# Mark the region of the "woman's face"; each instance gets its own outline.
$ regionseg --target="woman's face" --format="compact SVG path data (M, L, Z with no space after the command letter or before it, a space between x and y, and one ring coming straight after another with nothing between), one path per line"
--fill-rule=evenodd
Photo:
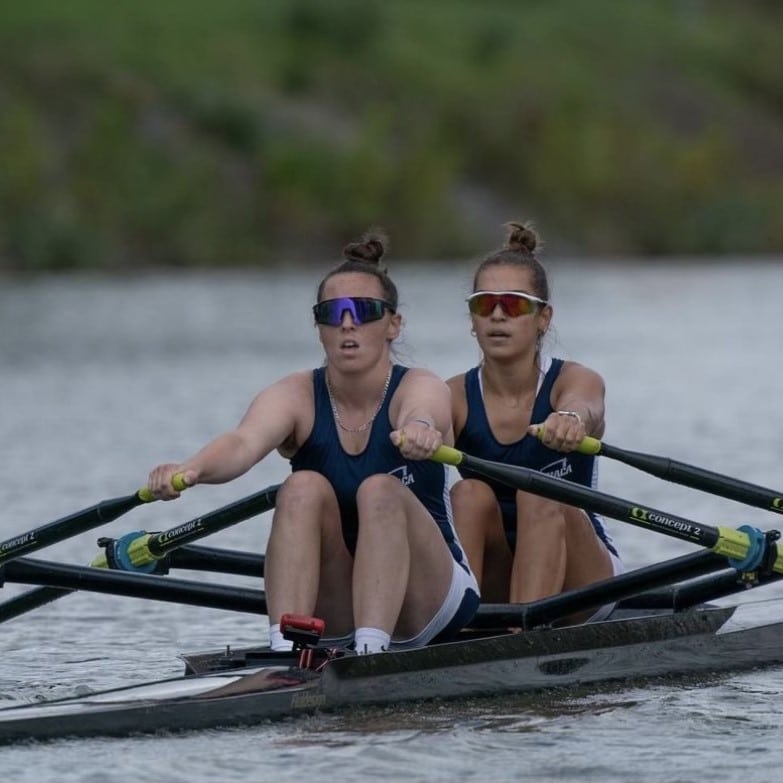
M373 275L354 272L335 274L325 282L320 302L344 299L348 301L336 302L324 309L326 317L331 318L331 323L318 323L319 337L327 356L328 363L345 372L360 371L370 369L387 356L390 344L399 334L401 329L401 316L380 305L384 298L381 282ZM371 303L353 300L377 300Z
M553 311L551 305L533 305L528 313L514 316L506 312L501 304L497 303L488 315L471 314L472 327L482 352L486 358L509 359L534 350L539 338L548 330ZM477 281L476 291L508 292L516 292L538 297L538 293L534 290L531 269L510 265L501 264L488 267L481 272ZM521 305L528 305L525 300Z

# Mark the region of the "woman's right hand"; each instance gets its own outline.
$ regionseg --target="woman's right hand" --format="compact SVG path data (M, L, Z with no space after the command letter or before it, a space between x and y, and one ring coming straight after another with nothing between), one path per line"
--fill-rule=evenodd
M196 484L198 479L196 471L191 469L184 469L183 464L173 463L165 463L153 468L149 475L147 485L156 499L163 500L172 500L180 497L180 492L175 489L172 483L172 479L176 474L181 473L185 484L190 487Z

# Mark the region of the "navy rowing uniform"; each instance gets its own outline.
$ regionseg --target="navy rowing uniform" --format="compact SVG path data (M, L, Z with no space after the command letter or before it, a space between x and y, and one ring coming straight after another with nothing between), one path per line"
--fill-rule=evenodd
M455 443L456 448L470 455L498 462L522 466L593 488L597 487L597 462L596 457L575 452L565 453L548 448L537 437L527 434L514 443L502 444L495 437L491 429L484 404L479 367L474 367L465 374L465 388L468 412L466 422ZM516 541L516 490L503 483L488 478L466 468L458 467L462 478L478 479L490 485L500 505L507 540L513 551ZM547 359L542 371L531 416L531 423L541 423L554 411L551 402L552 387L563 366L563 359ZM612 555L618 554L600 516L587 512L597 535Z
M454 528L450 499L447 466L428 460L406 460L390 439L392 425L389 418L389 403L408 368L394 364L387 393L371 426L369 440L363 452L357 455L347 454L340 442L326 384L324 367L313 370L315 413L312 432L290 461L293 471L310 470L323 475L330 483L336 495L339 507L344 541L351 554L355 554L358 532L357 490L362 482L372 475L389 474L397 477L418 498L434 519L454 559L451 587L442 607L421 634L412 639L392 641L392 649L422 646L435 638L447 638L470 622L479 604L479 590Z

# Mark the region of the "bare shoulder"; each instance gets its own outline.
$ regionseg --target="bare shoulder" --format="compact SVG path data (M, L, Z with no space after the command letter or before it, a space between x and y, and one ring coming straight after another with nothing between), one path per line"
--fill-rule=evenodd
M425 368L409 368L401 382L409 386L420 386L424 385L435 386L442 386L446 384L443 379L435 373Z
M259 392L256 396L253 405L260 403L267 406L271 403L283 408L300 406L309 399L313 400L312 370L306 370L293 373L283 377Z
M312 371L301 371L285 376L264 389L257 394L239 425L240 430L248 433L254 440L267 442L270 448L278 448L286 456L290 456L296 451L297 445L304 441L312 428L314 413L314 396L312 380Z
M280 388L291 392L296 391L311 392L313 387L313 370L302 370L290 374L280 379L277 384Z
M576 382L586 382L597 383L603 386L604 382L602 376L596 371L582 364L570 360L564 362L558 380L565 383Z

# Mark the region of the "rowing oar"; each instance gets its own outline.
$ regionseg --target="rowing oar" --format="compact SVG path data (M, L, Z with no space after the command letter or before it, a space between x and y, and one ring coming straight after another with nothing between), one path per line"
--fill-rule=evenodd
M726 560L713 552L698 551L660 563L644 567L576 589L524 604L482 604L469 624L473 628L493 628L516 627L528 630L539 626L551 624L582 611L633 597L633 607L680 610L701 602L743 590L752 585L744 582L736 571L726 572ZM663 586L671 586L671 592L646 596L647 592ZM681 586L672 583L706 574L711 574L700 581L686 582ZM769 581L779 578L777 573L760 580Z
M583 439L577 450L584 454L605 456L669 481L700 490L767 510L783 514L783 491L777 491L664 457L622 449L589 436Z
M783 579L783 573L760 574L748 583L736 570L726 567L718 572L674 584L661 589L651 589L642 593L628 597L627 601L622 601L622 606L633 609L669 609L676 612L710 601ZM712 555L719 559L718 555ZM702 553L709 555L713 553Z
M778 552L775 544L769 540L775 531L767 535L747 524L739 529L710 526L609 495L594 489L545 474L525 467L509 465L472 456L448 446L441 446L431 459L454 467L461 466L511 487L601 514L701 546L728 558L730 565L740 571L752 572L761 568L783 573L783 554Z
M202 516L176 526L167 531L153 534L138 532L122 537L120 550L114 545L118 542L108 542L106 546L121 553L119 558L113 558L114 565L121 559L131 565L126 570L153 570L146 567L151 563L153 569L159 559L172 556L177 547L274 508L279 485L273 485L261 491ZM0 623L11 619L68 594L72 590L43 586L0 603ZM107 567L107 558L102 553L92 562L95 567ZM193 565L199 554L203 562L207 558L204 552L192 554L191 561ZM242 573L237 557L232 557L233 562L237 569L234 573ZM259 567L257 563L245 566L248 570ZM135 558L138 568L130 559ZM184 569L188 565L177 565ZM179 561L184 561L185 555Z
M265 593L260 590L224 585L218 585L154 575L130 573L23 558L19 558L2 568L5 581L28 584L42 584L69 592L80 590L178 603L257 614L267 614Z
M91 566L102 568L110 567L128 571L152 572L156 569L158 561L162 560L171 552L192 541L199 539L274 508L279 485L272 485L266 489L216 510L208 514L159 533L149 533L138 531L127 534L116 540L104 539L105 551L92 561Z
M136 507L156 500L149 488L145 487L130 495L104 500L92 506L25 533L19 535L0 543L0 566L17 558L112 521ZM172 480L172 484L177 491L182 491L187 488L181 475L177 473Z
M256 553L236 550L230 550L192 545L187 545L170 552L162 562L167 569L175 568L179 569L210 572L263 578L265 566L265 555Z
M265 591L234 586L211 584L154 575L108 570L21 558L9 564L4 570L7 580L19 583L44 584L73 591L80 590L262 615L267 614ZM611 601L666 580L676 579L684 574L707 573L722 566L721 558L707 551L686 555L664 563L639 569L580 589L525 604L482 604L469 625L474 628L504 628L510 626L528 629L552 623L575 612Z
M21 558L9 564L3 569L7 580L20 583L44 584L68 591L82 590L128 597L140 598L261 615L267 614L265 591L176 579L149 574L132 573ZM528 629L552 623L577 611L613 601L644 588L689 575L711 572L723 566L722 558L708 552L697 552L667 562L643 568L576 590L525 604L482 604L470 624L473 628L501 628L512 626Z

